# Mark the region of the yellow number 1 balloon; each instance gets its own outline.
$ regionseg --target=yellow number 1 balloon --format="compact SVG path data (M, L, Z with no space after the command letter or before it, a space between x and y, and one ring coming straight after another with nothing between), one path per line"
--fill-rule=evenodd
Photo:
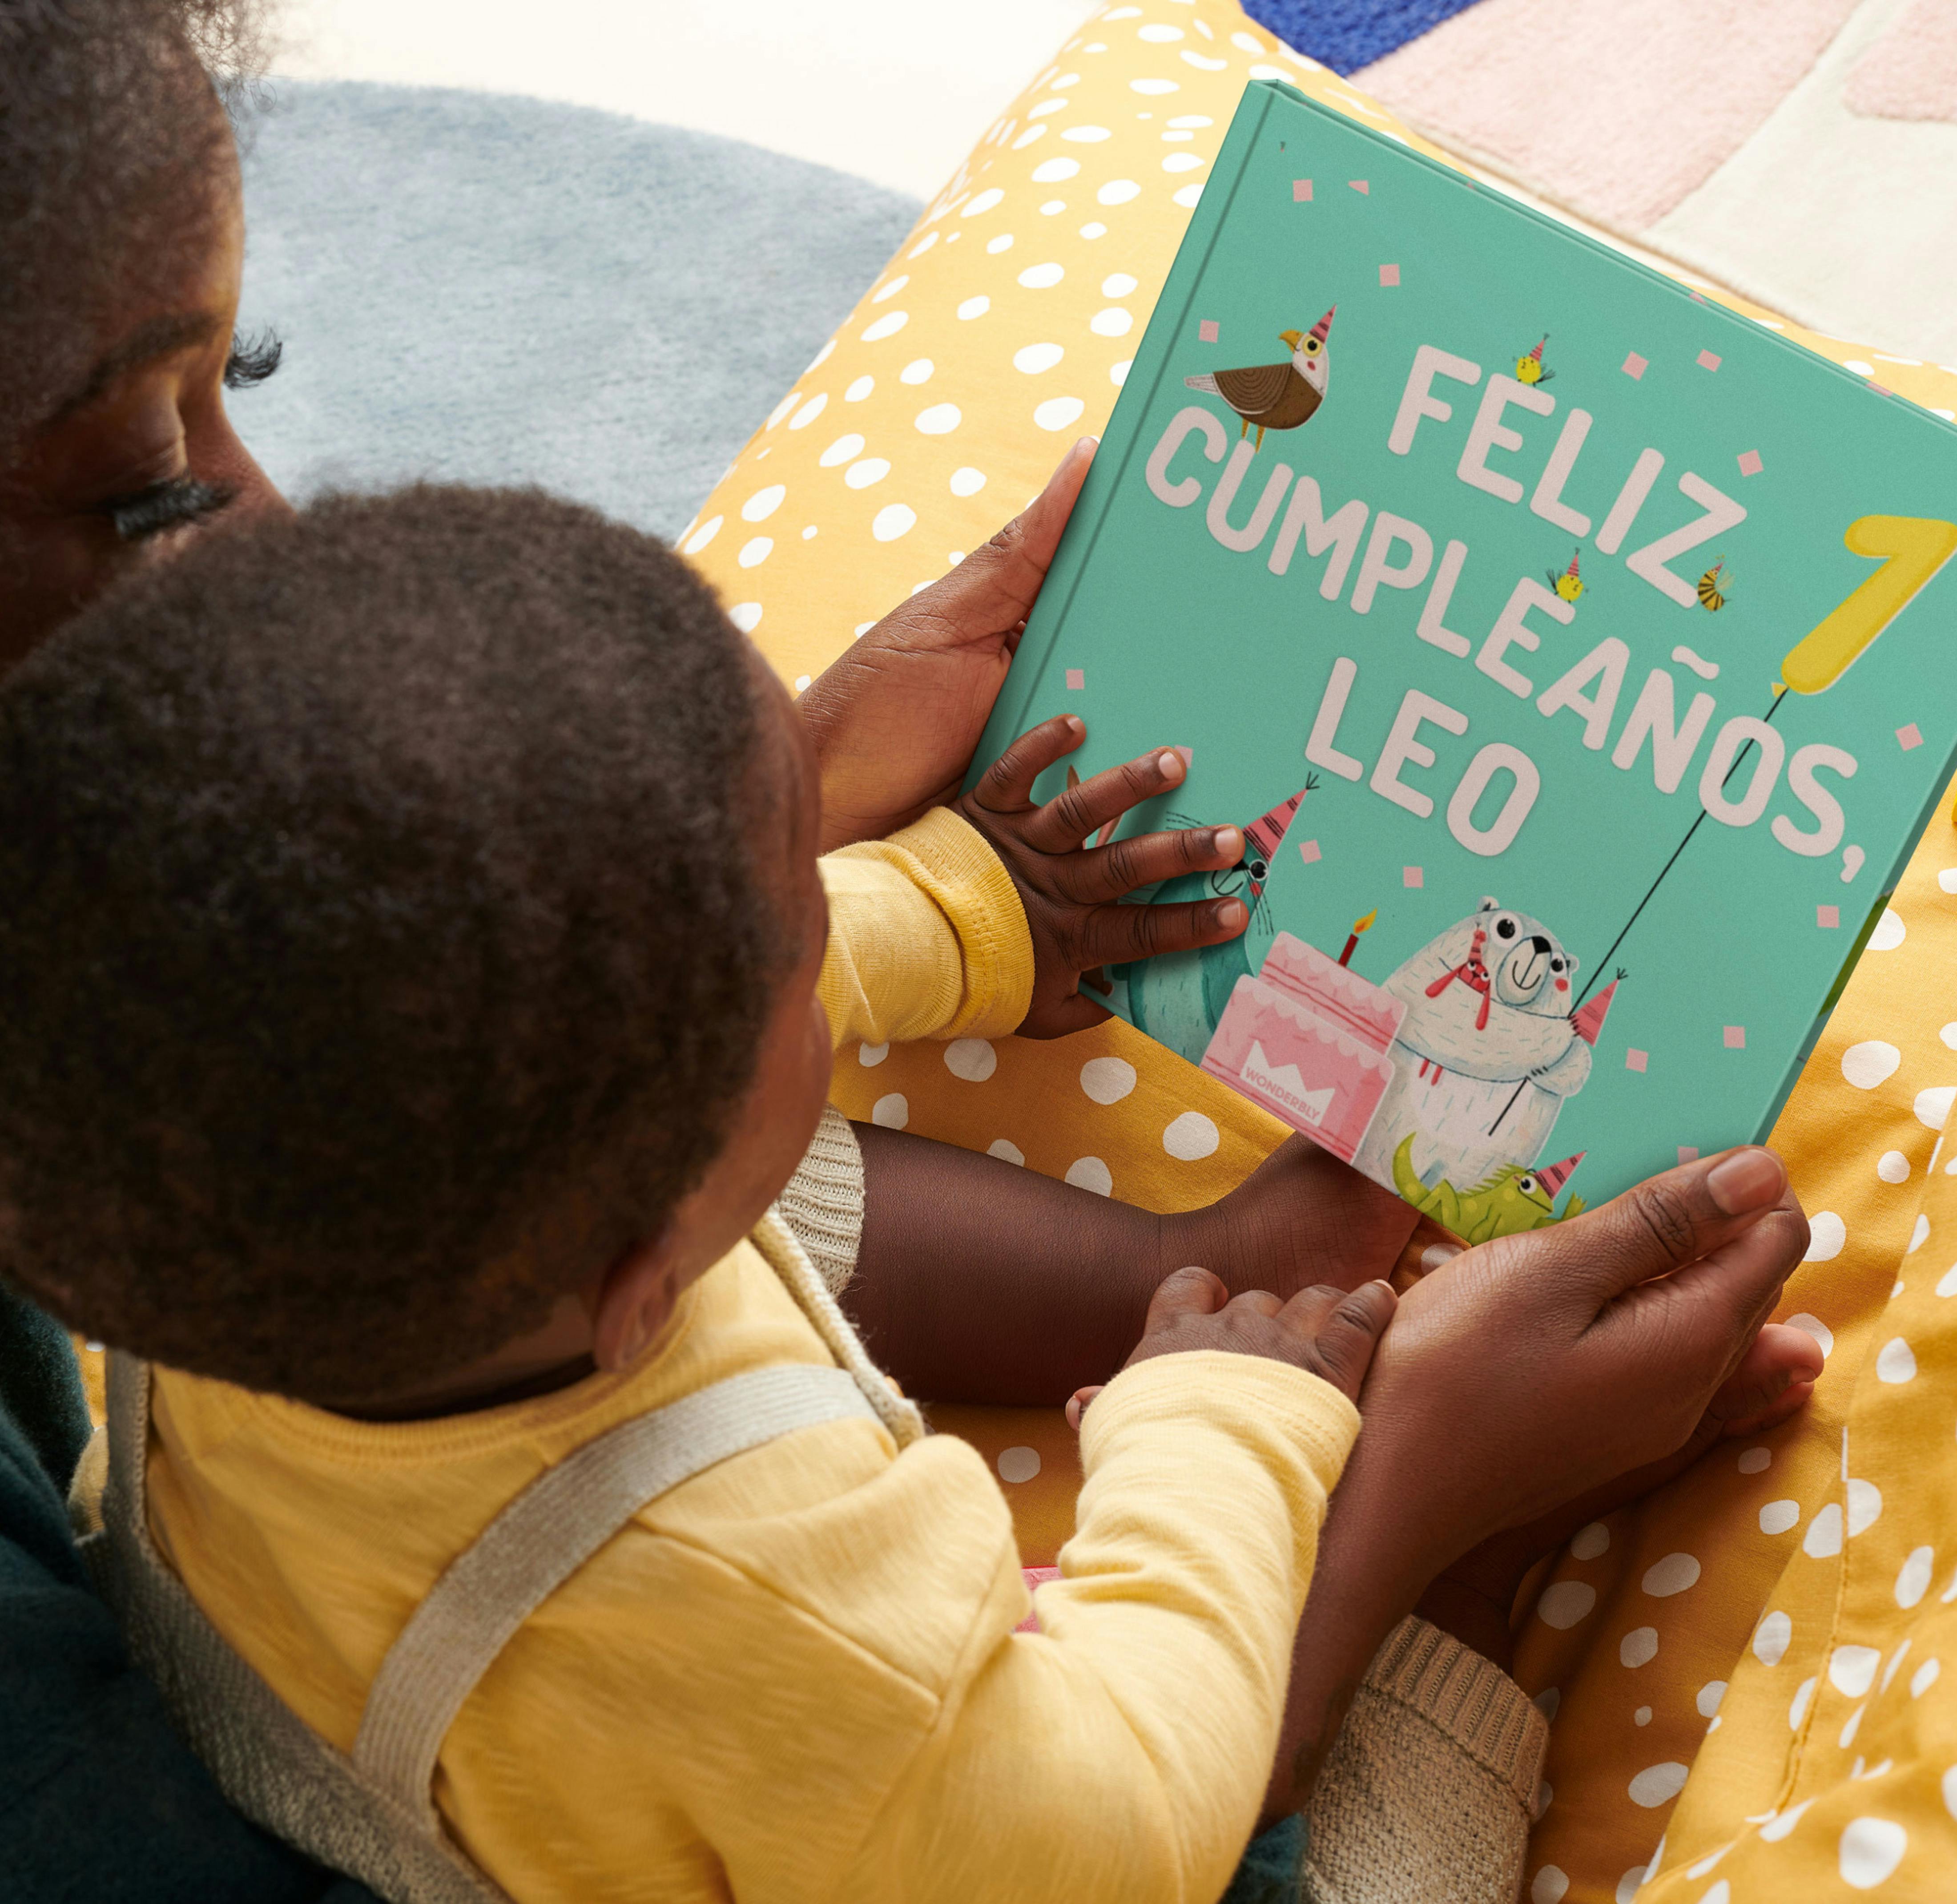
M1853 554L1881 559L1883 564L1797 644L1783 662L1782 678L1788 687L1802 694L1816 694L1830 687L1876 639L1957 551L1957 523L1936 519L1873 514L1852 521L1845 534L1845 544Z

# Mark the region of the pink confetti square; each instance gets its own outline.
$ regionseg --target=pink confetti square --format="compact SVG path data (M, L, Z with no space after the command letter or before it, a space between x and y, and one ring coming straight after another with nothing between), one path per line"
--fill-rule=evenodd
M1691 1146L1679 1146L1677 1149L1677 1158L1678 1164L1682 1165L1697 1160L1701 1153L1698 1147Z
M1348 182L1351 188L1364 195L1369 195L1369 182L1364 179L1356 179Z
M1420 889L1424 887L1424 870L1421 866L1408 865L1403 868L1403 887L1407 889Z
M1193 767L1193 754L1192 748L1181 745L1172 745L1170 750L1181 757L1186 774Z
M1895 393L1888 387L1871 380L1867 387L1873 391L1886 395L1892 395Z
M1707 349L1702 349L1698 355L1696 361L1700 367L1709 372L1717 372L1723 361L1720 356Z
M1896 737L1903 751L1912 751L1923 744L1923 737L1917 724L1912 722L1897 729Z
M1313 198L1313 182L1307 178L1293 180L1293 202L1310 202Z
M1648 367L1648 359L1633 351L1627 355L1622 366L1623 372L1634 380L1640 379Z
M1649 1052L1636 1048L1629 1048L1626 1052L1625 1064L1627 1070L1642 1074L1646 1071L1649 1060Z
M1744 1026L1729 1025L1724 1027L1724 1045L1728 1049L1744 1049L1746 1044L1746 1034Z
M1833 905L1816 905L1816 925L1819 929L1839 929L1839 908Z
M1199 321L1199 340L1205 343L1215 343L1219 340L1219 324L1216 320L1203 320Z
M1066 671L1065 678L1067 688L1078 691L1084 688L1085 682L1084 670L1077 669L1070 669Z
M1302 861L1307 865L1318 862L1322 856L1320 844L1314 838L1301 843L1299 851Z
M1740 454L1737 458L1737 466L1741 474L1745 476L1751 476L1760 473L1763 466L1762 459L1758 451L1751 450Z
M1382 264L1379 268L1379 282L1383 287L1396 287L1400 284L1400 268L1397 264Z

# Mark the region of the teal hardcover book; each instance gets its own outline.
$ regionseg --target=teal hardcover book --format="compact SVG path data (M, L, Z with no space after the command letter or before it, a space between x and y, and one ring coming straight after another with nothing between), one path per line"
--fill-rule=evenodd
M1957 710L1957 429L1747 318L1279 85L1247 90L1155 312L978 756L1055 713L1086 719L1083 775L1164 743L1188 749L1190 771L1174 799L1130 816L1124 830L1181 823L1243 825L1244 863L1159 889L1156 900L1239 892L1252 922L1235 944L1089 976L1114 1010L1472 1240L1557 1220L1689 1155L1765 1137L1952 769Z

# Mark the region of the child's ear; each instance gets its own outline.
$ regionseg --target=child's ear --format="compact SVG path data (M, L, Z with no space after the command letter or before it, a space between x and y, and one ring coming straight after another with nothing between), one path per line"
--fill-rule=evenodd
M633 1245L603 1273L593 1301L593 1356L599 1368L607 1373L623 1371L634 1363L662 1332L677 1300L673 1280L672 1227L669 1225L652 1241Z

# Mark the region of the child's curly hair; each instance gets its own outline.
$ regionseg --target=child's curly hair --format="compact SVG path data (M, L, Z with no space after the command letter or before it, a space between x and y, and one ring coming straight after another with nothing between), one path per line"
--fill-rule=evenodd
M295 519L213 538L87 609L9 679L0 706L0 1269L72 1327L179 1367L330 1406L381 1398L460 1366L539 1325L558 1298L660 1225L716 1156L752 1077L763 1029L798 947L779 915L794 769L762 712L751 654L686 565L654 539L542 494L424 487L379 498L327 498Z
M260 66L265 40L266 0L0 0L0 466L58 400L85 356L92 321L118 289L147 270L149 259L210 214L216 166L234 135L223 103L241 100Z

